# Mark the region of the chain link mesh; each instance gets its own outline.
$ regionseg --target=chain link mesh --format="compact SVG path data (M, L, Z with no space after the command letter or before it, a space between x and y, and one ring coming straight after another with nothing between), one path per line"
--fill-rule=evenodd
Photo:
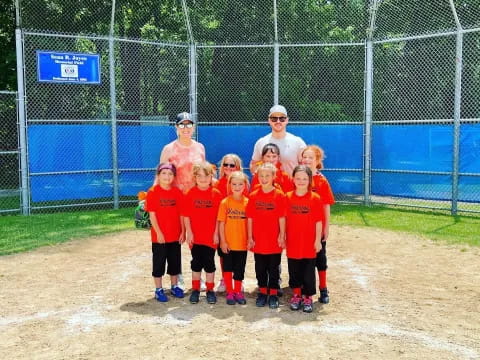
M323 147L327 154L325 175L342 189L336 194L339 201L363 201L364 183L371 175L370 194L373 202L450 210L455 181L454 126L457 25L449 1L389 0L324 0L295 3L282 0L264 2L221 0L180 0L132 2L128 0L117 0L113 14L113 39L109 39L112 1L102 2L91 0L80 2L21 0L22 27L29 30L24 33L25 82L30 202L34 211L40 212L59 207L111 207L117 197L120 205L134 203L136 191L148 189L163 145L175 138L171 119L180 111L197 110L199 123L198 135L207 147L207 159L215 163L226 152L241 152L245 166L249 161L254 140L268 132L266 116L275 95L275 40L278 40L278 101L288 108L290 119L289 131ZM480 86L478 53L480 8L478 0L453 1L460 24L469 31L463 34L463 56L458 167L458 210L478 212L480 198L478 159ZM101 84L92 85L39 83L37 79L36 50L100 54ZM374 13L376 22L373 31L373 71L371 159L365 159L365 113L366 49L364 45L369 33L369 16ZM8 211L19 212L18 145L13 150L0 148L1 166L9 166L0 179L1 188L17 195ZM13 135L10 121L2 121L2 131L7 131L9 140ZM8 113L8 100L0 97L1 115ZM364 167L370 160L372 173L364 173ZM61 161L55 161L54 151L62 154ZM77 188L85 196L75 196Z

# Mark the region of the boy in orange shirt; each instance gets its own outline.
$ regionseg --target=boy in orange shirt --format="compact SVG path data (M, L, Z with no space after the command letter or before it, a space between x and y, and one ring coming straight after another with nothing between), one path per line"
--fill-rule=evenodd
M319 195L311 191L312 175L310 168L304 165L298 165L293 172L293 178L295 190L286 194L287 209L286 216L287 222L286 241L289 275L289 285L293 291L293 295L290 301L290 309L297 310L303 305L303 312L313 312L313 306L312 295L316 294L315 285L315 266L316 254L320 251L321 247L322 220L323 216L322 205Z
M219 223L220 247L224 270L224 279L226 290L226 304L233 305L237 303L242 305L246 304L246 300L242 290L242 282L244 278L247 256L247 225L245 211L249 199L243 194L248 185L248 178L242 171L235 171L229 176L227 187L230 195L223 199L220 205L217 219ZM232 285L232 277L234 281Z
M198 303L200 294L200 280L202 268L206 274L206 296L208 304L215 304L217 300L214 290L214 274L216 269L214 260L215 250L218 244L218 233L217 220L218 208L221 200L221 196L220 192L212 187L213 170L213 166L206 162L193 165L193 174L196 186L189 190L185 196L183 211L187 241L191 249L192 258L191 262L192 276L192 291L189 300L192 304Z
M177 286L178 282L178 276L181 272L181 243L184 237L182 231L180 215L180 205L183 196L180 190L176 187L172 186L176 173L175 165L168 163L158 165L156 173L155 184L147 193L145 210L149 212L151 224L152 258L153 266L152 275L156 286L155 297L159 302L167 302L168 298L162 286L162 279L165 272L166 263L168 262L167 272L170 276L171 280L171 295L178 298L184 298L183 290Z
M270 163L263 163L257 170L260 187L250 194L247 209L249 248L254 252L255 262L255 270L259 291L256 302L256 307L262 307L266 305L268 299L269 307L273 309L278 308L279 304L278 296L279 282L279 268L281 260L282 249L285 245L285 196L282 191L274 187L273 183L276 171L276 167Z
M329 304L329 293L327 287L327 280L326 271L328 267L327 262L326 250L327 240L329 236L330 210L330 206L335 203L335 201L331 187L327 179L320 171L323 167L324 153L323 149L315 145L310 145L302 151L301 158L302 164L306 165L311 169L313 174L312 185L312 191L319 194L323 205L323 210L324 216L322 224L322 237L321 242L322 248L317 254L316 261L316 265L319 277L319 285L320 295L319 302L325 304Z

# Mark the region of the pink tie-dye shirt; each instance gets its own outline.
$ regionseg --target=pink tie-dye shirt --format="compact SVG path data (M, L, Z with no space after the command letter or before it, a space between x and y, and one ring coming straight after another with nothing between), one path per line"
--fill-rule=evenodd
M161 154L160 159L160 163L168 162L174 164L177 170L176 177L174 183L179 189L185 192L195 185L193 178L193 164L205 161L205 149L202 144L192 139L192 144L188 146L182 145L177 139L164 147Z

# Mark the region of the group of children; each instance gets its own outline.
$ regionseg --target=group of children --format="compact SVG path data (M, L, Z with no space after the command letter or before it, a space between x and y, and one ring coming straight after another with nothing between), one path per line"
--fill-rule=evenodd
M234 154L227 154L222 158L218 180L214 179L214 166L206 162L193 165L193 177L195 186L184 194L172 185L176 174L175 166L166 162L157 167L155 184L147 193L145 210L150 213L153 262L152 274L155 284L155 298L162 302L169 301L161 280L166 272L171 278L171 295L178 298L184 298L184 292L178 285L178 276L181 272L181 243L186 241L191 250L192 289L189 300L192 304L199 303L201 271L206 273L206 301L212 305L218 301L214 290L215 260L215 250L219 253L227 305L246 304L242 286L249 249L254 253L255 269L258 286L256 306L278 308L281 254L285 248L288 261L289 284L293 293L290 303L291 310L313 311L313 296L316 292L315 266L319 274L320 302L325 304L329 302L326 278L327 263L326 246L329 230L330 205L335 202L329 183L319 170L323 168L324 152L317 146L309 146L301 153L301 165L296 166L291 177L282 171L280 164L280 151L276 144L266 144L262 152L262 162L258 164L250 188L248 176L243 172L240 158Z

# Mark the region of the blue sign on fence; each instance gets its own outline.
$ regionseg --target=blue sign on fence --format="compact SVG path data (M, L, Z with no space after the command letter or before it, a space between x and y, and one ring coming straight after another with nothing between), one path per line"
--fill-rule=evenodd
M62 53L47 51L37 51L37 66L38 82L45 82L71 83L90 84L100 84L100 58L98 54L74 53Z

